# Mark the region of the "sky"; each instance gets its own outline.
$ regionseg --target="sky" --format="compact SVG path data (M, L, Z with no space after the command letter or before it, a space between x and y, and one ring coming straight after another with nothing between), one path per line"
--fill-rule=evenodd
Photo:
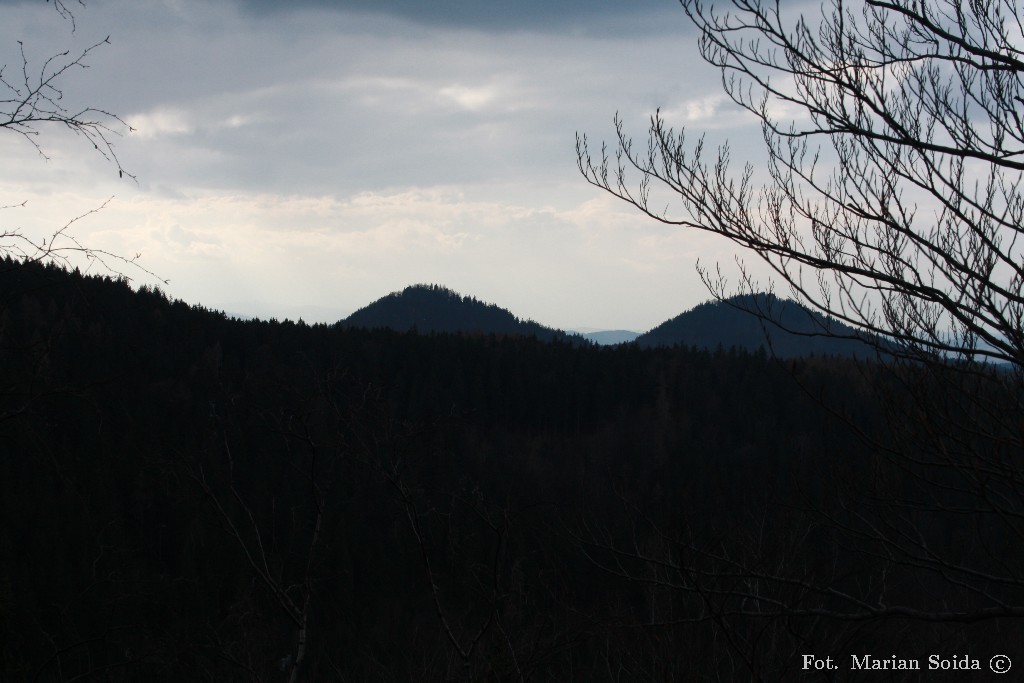
M72 3L74 26L43 0L0 0L0 60L8 76L21 67L20 40L31 68L64 49L76 52L111 37L61 83L68 108L91 106L117 113L135 130L114 141L126 178L82 140L59 129L39 128L44 159L24 138L0 129L0 226L40 238L79 216L70 233L87 246L133 257L160 280L134 269L121 269L137 284L159 285L171 297L238 315L332 322L381 297L415 283L440 284L552 327L647 330L710 298L694 266L733 263L736 247L722 238L655 223L623 202L587 184L576 168L575 133L610 141L617 111L640 145L655 108L694 136L707 133L710 144L730 140L735 158L755 158L761 145L758 124L723 96L719 73L701 60L694 31L676 0L298 0L87 0L84 7Z

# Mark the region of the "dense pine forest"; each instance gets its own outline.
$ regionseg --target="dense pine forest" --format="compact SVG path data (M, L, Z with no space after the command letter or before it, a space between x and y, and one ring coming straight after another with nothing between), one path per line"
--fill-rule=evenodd
M890 417L912 415L916 388L944 379L879 373L871 362L827 357L775 359L764 353L688 348L603 347L510 334L433 334L230 318L124 280L7 259L0 264L0 635L2 680L20 681L798 680L907 680L903 674L848 670L849 656L978 658L1022 653L1021 627L1003 619L1024 600L1018 572L1024 552L992 514L959 514L975 506L973 494L914 469L933 447L920 423ZM1019 401L985 377L970 379L997 401ZM807 653L841 662L842 671L804 669ZM993 483L984 495L1007 493Z

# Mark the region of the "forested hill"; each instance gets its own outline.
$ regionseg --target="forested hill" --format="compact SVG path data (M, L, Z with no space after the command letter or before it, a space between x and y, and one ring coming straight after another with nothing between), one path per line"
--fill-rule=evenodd
M822 612L867 576L885 575L902 598L929 600L933 585L896 573L886 553L856 552L859 530L820 522L847 517L845 494L878 485L868 446L884 437L872 365L833 358L781 360L735 351L583 345L512 334L434 334L231 318L119 280L0 260L0 615L0 681L278 681L365 680L589 680L750 680L750 670L779 672L762 680L796 680L804 652L882 652L905 636L904 626L857 620L825 632L817 619L766 621L763 612L745 613L750 586L735 583L738 560L781 573L791 592L771 592L770 600ZM958 637L1004 649L1019 633L959 623L914 646L921 652L972 651ZM728 633L744 643L770 636L772 648L757 647L748 668L738 669L730 641L708 626L707 614L729 614ZM929 550L977 533L971 517L929 546ZM813 580L829 581L830 591L817 598L802 588ZM887 485L908 486L897 471ZM1019 554L1003 553L999 561L1020 562Z
M532 337L542 340L567 340L577 344L591 343L578 335L571 335L528 320L521 320L505 309L482 302L470 296L464 296L439 285L414 285L388 295L357 311L339 323L344 327L358 327L370 329L384 328L402 332L482 334L509 335Z
M869 413L844 366L724 352L585 346L513 335L428 335L300 323L234 319L119 280L0 260L0 504L0 680L55 681L101 677L108 681L283 680L302 628L302 680L612 680L607 671L655 662L632 679L690 680L719 666L718 640L695 625L651 640L634 627L685 608L689 594L664 595L605 571L583 535L653 548L684 519L709 520L713 539L777 499L833 493L818 482L826 469L847 472L862 450L796 381ZM476 634L476 647L449 639L451 634Z
M741 295L724 300L703 303L639 336L635 342L642 347L677 346L711 349L734 348L753 352L762 348L781 358L789 358L814 355L871 358L875 354L868 345L857 340L858 332L849 326L811 311L792 300L782 299L768 293Z

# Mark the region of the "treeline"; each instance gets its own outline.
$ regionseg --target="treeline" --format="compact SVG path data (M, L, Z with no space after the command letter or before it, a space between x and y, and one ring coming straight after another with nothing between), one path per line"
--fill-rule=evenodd
M876 391L880 378L871 365L824 357L783 361L725 350L605 348L516 336L423 335L274 321L236 320L118 280L7 260L0 267L0 671L2 680L216 681L335 680L789 680L798 672L803 652L836 655L934 647L1017 647L1020 631L998 619L955 624L907 619L833 619L849 594L871 605L895 591L923 605L964 600L931 572L887 562L883 550L858 535L869 508L851 508L849 495L878 481L903 491L914 479L878 468L895 436ZM927 531L951 548L974 523ZM1021 562L1018 547L987 536L1005 563ZM1004 600L1018 599L1015 585L987 588ZM897 403L904 388L889 382L887 395Z

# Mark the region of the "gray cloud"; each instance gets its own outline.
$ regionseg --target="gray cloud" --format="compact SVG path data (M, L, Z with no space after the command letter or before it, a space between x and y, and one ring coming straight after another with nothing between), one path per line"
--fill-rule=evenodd
M254 12L271 14L289 12L299 8L323 9L378 14L431 25L469 27L492 31L528 30L591 32L608 30L619 32L639 29L644 23L638 19L652 13L680 10L675 0L515 0L447 0L443 2L430 2L422 0L299 0L285 4L275 0L242 0L242 6ZM648 22L646 30L653 30Z
M118 196L85 239L116 252L144 252L147 266L174 283L173 295L221 308L238 301L262 301L261 307L242 311L277 316L298 306L330 306L350 310L409 282L440 282L555 325L592 324L646 329L702 299L691 260L709 253L706 244L642 219L586 185L576 172L573 145L576 130L608 138L616 110L642 139L647 117L660 105L680 123L713 128L743 149L741 134L721 103L719 73L702 67L691 28L675 0L415 1L307 0L272 4L264 0L95 0L77 11L75 34L40 0L0 0L0 63L19 64L18 41L23 39L33 62L113 36L68 83L66 101L103 107L123 115L138 131L117 142L121 158L140 184L123 181L76 139L49 133L42 140L52 159L44 164L25 141L0 136L7 163L0 175L13 204L29 199L24 221L42 232L114 193ZM729 255L711 252L708 261L728 260ZM679 288L695 292L684 301Z

